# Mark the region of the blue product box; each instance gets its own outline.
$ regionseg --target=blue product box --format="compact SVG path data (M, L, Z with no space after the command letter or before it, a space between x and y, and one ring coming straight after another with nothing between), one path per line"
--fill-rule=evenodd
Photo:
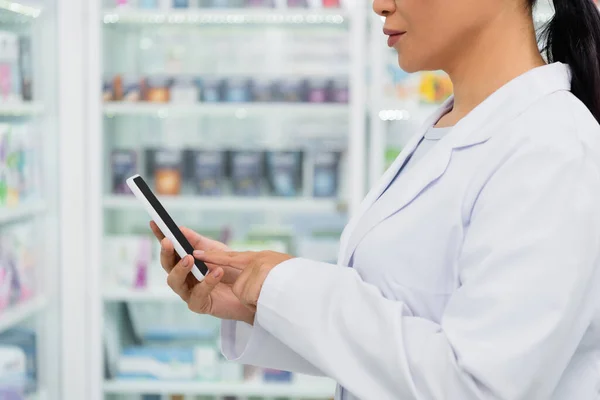
M243 78L230 78L225 83L225 91L226 95L225 98L227 102L247 102L251 100L250 80Z
M218 102L223 101L223 80L216 78L204 78L202 81L202 87L201 94L202 101L210 103Z
M146 9L153 9L158 8L158 0L139 0L139 8Z
M173 8L189 8L189 0L173 0Z
M119 358L117 378L122 379L138 379L161 380L190 380L194 378L194 352L193 348L173 348L151 347L135 347L123 349Z
M283 371L274 369L264 369L263 378L265 382L291 382L292 378L292 373L287 371Z
M0 334L0 346L13 346L21 349L25 355L26 359L26 376L27 382L26 389L28 392L35 391L37 387L37 360L36 337L35 331L23 328L15 328Z
M333 197L337 196L339 180L339 170L340 152L323 152L317 154L315 158L314 172L313 193L314 197Z
M267 153L267 174L270 187L273 195L286 197L297 196L301 188L302 174L302 153L297 151L273 151Z

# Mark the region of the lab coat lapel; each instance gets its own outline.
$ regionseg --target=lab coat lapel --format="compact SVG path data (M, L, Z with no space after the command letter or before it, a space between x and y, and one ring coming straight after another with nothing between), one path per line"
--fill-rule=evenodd
M387 218L403 209L422 193L429 185L441 177L449 165L453 150L484 143L509 121L514 119L539 99L551 93L570 89L570 69L560 62L545 66L537 68L522 75L510 82L490 96L457 124L448 135L411 169L398 175L398 183L393 185L390 195L379 204L377 200L388 187L410 154L412 154L427 130L452 106L452 99L446 102L435 115L430 118L385 174L379 183L369 194L361 206L361 210L348 226L342 239L339 261L344 265L348 264L358 244L370 230Z
M355 214L347 225L342 235L338 258L341 265L348 265L349 257L345 257L349 243L350 236L355 236L353 232L365 214L388 187L399 171L404 165L410 155L412 155L418 145L429 128L435 124L452 107L453 99L450 98L430 117L427 120L416 134L412 137L393 163L367 195L361 204L357 213Z

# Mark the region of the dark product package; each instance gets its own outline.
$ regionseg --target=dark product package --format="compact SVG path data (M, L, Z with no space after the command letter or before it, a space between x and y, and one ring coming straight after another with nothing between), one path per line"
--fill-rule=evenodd
M262 7L271 8L275 7L275 5L274 0L246 0L246 7Z
M267 170L268 182L273 195L278 196L297 196L301 189L302 175L302 153L290 151L276 151L266 153Z
M347 79L333 79L328 82L327 87L327 101L333 103L349 103L349 87Z
M315 78L310 81L309 84L308 97L308 101L312 103L323 103L327 101L327 90L328 84L327 80L323 79Z
M287 102L306 102L308 99L308 82L303 79L286 79L275 83L274 87L275 97L276 101Z
M137 156L135 151L131 150L113 150L111 156L112 180L112 192L115 194L132 194L126 183L126 179L136 174L137 170Z
M234 194L240 196L259 196L261 193L261 188L264 175L264 156L262 152L256 151L232 151L230 154L230 167L233 190Z
M207 77L202 80L202 87L201 94L202 101L211 103L223 101L224 97L223 90L224 92L224 82L222 79L211 77Z
M270 102L275 99L274 92L274 84L271 80L267 78L261 79L254 79L251 86L252 101L257 102Z
M148 175L154 177L154 184L156 193L162 195L180 195L182 183L182 153L180 150L166 149L153 149L147 151L147 165Z
M207 151L191 150L187 152L189 176L195 190L198 194L208 196L217 196L222 194L223 190L223 184L225 180L226 170L226 153L219 151Z
M339 167L341 155L339 152L320 152L315 155L314 166L313 197L337 197L339 181Z
M247 102L251 100L250 89L250 83L249 79L245 78L229 78L224 82L225 88L225 94L226 92L225 100L228 102Z
M25 36L19 37L19 68L21 73L22 85L22 99L25 101L33 101L33 69L32 58L31 39Z
M287 0L287 3L288 7L293 8L298 8L296 7L304 8L308 8L308 1L306 0Z

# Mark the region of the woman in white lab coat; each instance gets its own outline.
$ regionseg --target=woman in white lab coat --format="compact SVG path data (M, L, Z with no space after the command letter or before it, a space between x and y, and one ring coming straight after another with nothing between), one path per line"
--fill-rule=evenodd
M179 261L170 243L152 226L162 243L162 264L169 273L168 282L194 312L222 317L222 350L229 359L244 363L331 377L339 383L336 399L524 399L599 400L600 396L600 126L600 17L592 0L554 0L556 15L546 30L546 62L538 50L532 17L533 0L374 0L374 10L384 18L388 44L398 50L400 67L408 71L442 69L450 75L456 92L413 138L370 193L343 233L337 266L272 252L230 253L224 246L186 229L185 233L199 251L193 255L209 264L210 272L201 284L190 275L192 256Z

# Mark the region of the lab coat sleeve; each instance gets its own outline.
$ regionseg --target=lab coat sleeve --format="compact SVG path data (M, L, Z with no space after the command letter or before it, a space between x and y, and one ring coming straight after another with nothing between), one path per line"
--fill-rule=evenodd
M457 264L460 286L449 301L440 324L413 315L403 302L385 299L376 287L364 282L355 270L303 259L293 259L274 268L264 283L258 304L257 321L268 332L360 399L512 399L532 400L549 398L591 321L593 312L598 304L598 255L600 247L600 180L596 166L581 145L573 144L569 150L557 146L524 146L500 166L480 188L466 215L470 217L460 259Z
M222 354L229 360L265 368L269 368L300 373L317 376L323 376L323 373L276 338L262 328L258 322L252 326L242 322L223 320L221 326L221 346Z

